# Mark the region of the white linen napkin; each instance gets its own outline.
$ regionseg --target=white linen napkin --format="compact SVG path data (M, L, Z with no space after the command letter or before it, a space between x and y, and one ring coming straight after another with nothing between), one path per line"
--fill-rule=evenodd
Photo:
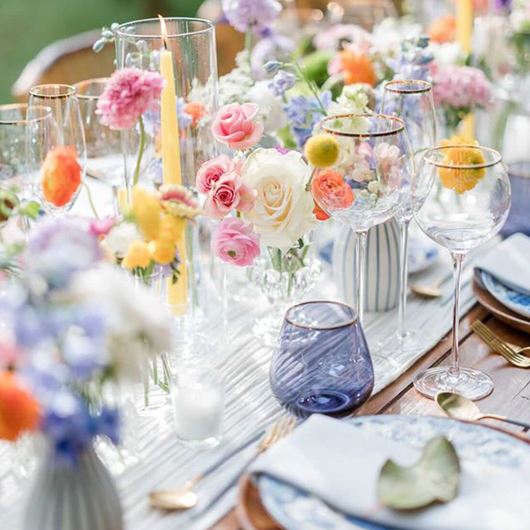
M530 237L520 233L512 235L478 260L474 270L485 271L510 288L526 295L530 295Z
M418 459L421 451L373 433L366 432L343 421L323 416L314 415L294 431L292 435L282 440L257 459L250 469L253 474L267 474L317 496L333 508L347 514L399 528L421 530L522 530L521 521L530 521L530 484L528 480L530 469L519 469L501 468L480 462L460 459L462 467L460 489L457 498L447 504L438 504L416 512L404 513L378 507L376 484L382 464L390 457L401 465L410 465Z

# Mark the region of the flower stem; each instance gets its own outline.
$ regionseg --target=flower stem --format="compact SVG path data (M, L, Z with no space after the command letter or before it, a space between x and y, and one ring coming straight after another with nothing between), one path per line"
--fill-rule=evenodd
M137 159L133 179L133 186L136 186L138 184L142 159L145 147L145 129L142 116L139 117L140 137L140 141Z
M251 56L252 46L252 30L250 26L246 31L245 36L245 50L247 50L249 67L250 71L252 70Z
M302 79L305 83L316 99L322 113L326 116L327 112L321 100L318 92L312 82L307 78L303 69L299 63L297 59L294 59L294 64Z
M84 181L82 184L84 187L87 193L88 198L90 207L95 217L95 218L99 219L99 216L95 207L95 206L90 188Z

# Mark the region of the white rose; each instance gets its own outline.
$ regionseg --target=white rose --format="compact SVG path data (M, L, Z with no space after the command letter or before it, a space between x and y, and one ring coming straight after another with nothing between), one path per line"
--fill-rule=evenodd
M263 119L264 126L267 133L274 133L288 124L281 99L276 97L268 86L270 81L265 80L259 81L247 92L247 99L251 102L258 104L260 108L260 115Z
M121 223L113 227L107 236L104 241L113 252L116 255L123 257L126 253L130 244L137 239L142 239L135 225L131 223L125 222L126 223Z
M245 218L254 225L255 231L261 235L261 240L264 245L278 248L285 252L296 244L298 240L310 231L316 222L313 212L314 202L311 193L305 190L311 171L303 159L301 154L293 151L283 155L275 149L260 149L250 156L242 170L242 179L245 184L256 191L257 196L254 207L251 212L244 214Z

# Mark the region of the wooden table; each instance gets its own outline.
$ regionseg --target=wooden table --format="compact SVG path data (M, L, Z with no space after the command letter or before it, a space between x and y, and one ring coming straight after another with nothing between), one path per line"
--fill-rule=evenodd
M493 353L471 329L471 324L477 319L485 323L496 333L508 341L522 346L529 344L529 336L511 328L497 320L482 307L477 304L460 322L460 347L461 365L476 368L487 372L492 378L495 384L495 388L492 394L478 402L478 406L485 412L500 414L530 422L530 371L511 366L499 355ZM418 415L442 415L433 401L422 396L413 388L412 381L415 374L429 367L451 364L451 334L449 334L398 379L368 401L356 411L354 415L391 414ZM240 530L235 514L231 512L214 526L212 530ZM501 428L521 432L520 428L503 424ZM500 425L493 419L491 425Z

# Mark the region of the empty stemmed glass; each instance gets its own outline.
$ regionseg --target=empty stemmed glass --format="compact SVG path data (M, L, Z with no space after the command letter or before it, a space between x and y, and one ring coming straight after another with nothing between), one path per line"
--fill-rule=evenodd
M409 224L413 217L413 212L421 207L432 184L432 172L418 172L421 159L427 150L436 146L436 118L431 83L421 80L394 80L385 84L381 109L383 113L399 116L404 121L406 130L410 141L414 160L414 173L411 178L405 181L402 190L402 196L395 214L395 218L398 223L400 231L400 293L398 313L398 329L382 346L384 350L395 351L397 343L401 351L413 351L421 347L418 340L419 334L417 330L406 328L406 314L408 267L408 242Z
M361 322L363 322L365 278L365 258L367 231L374 226L383 223L394 215L403 196L402 189L413 173L410 145L405 130L403 121L398 117L379 114L344 114L325 118L321 123L321 129L325 132L334 135L339 143L340 153L337 162L331 168L317 171L313 177L311 186L314 198L321 208L339 222L348 226L357 233L355 252L355 307Z
M492 149L475 145L448 145L427 151L424 156L421 171L434 175L434 183L423 206L415 216L418 225L429 237L450 251L454 262L455 289L454 294L452 350L453 361L450 366L434 367L415 376L414 384L417 390L427 397L434 398L439 391L453 391L473 400L487 396L495 388L491 378L479 370L459 367L459 305L462 262L469 251L490 239L499 232L508 215L510 204L510 183L500 154Z
M273 392L277 399L294 413L300 416L306 416L313 413L333 414L353 410L366 401L370 395L374 384L374 373L369 351L361 325L353 308L338 302L319 301L303 303L293 306L286 313L281 331L279 346L273 357L270 372L270 381Z
M84 131L79 106L74 87L62 84L45 84L36 86L30 89L29 104L30 109L36 106L46 106L50 108L55 122L55 130L54 134L42 129L36 130L31 133L29 152L28 156L32 157L35 164L40 167L40 181L37 187L37 193L42 202L43 207L50 213L61 213L71 209L80 192L86 172L86 149Z

